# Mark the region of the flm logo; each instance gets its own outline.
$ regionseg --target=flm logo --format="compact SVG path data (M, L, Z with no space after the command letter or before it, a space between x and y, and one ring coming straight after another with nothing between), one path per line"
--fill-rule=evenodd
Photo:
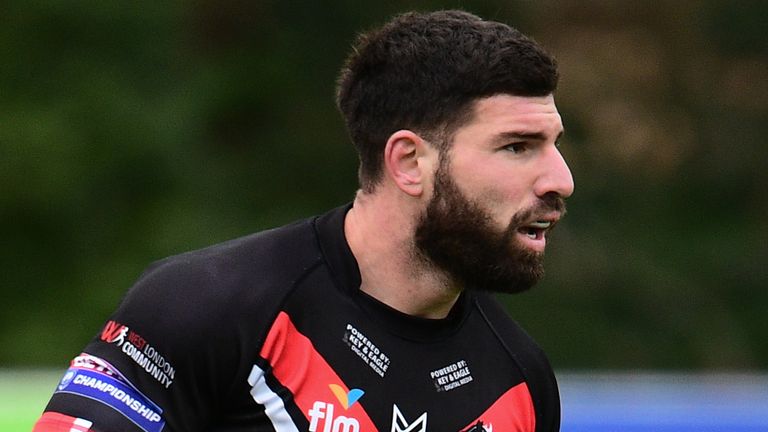
M359 432L360 428L359 421L355 418L342 415L335 415L335 404L321 401L315 401L312 407L307 413L310 421L309 430L311 432L321 431L324 432ZM362 389L352 389L348 392L341 386L337 384L330 384L329 388L345 411L352 407L365 393ZM322 429L319 428L322 422Z
M348 409L364 395L364 391L360 389L352 389L347 393L340 385L336 384L330 384L329 387L338 400L345 409Z

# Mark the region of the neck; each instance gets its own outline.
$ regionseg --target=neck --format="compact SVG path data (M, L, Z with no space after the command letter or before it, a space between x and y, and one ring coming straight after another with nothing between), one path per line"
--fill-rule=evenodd
M424 259L416 252L413 238L416 222L420 209L411 202L396 202L403 199L396 194L388 195L386 191L378 191L372 194L358 192L353 205L345 218L345 235L360 269L362 291L393 308L408 315L434 319L445 318L458 299L462 289L443 272Z

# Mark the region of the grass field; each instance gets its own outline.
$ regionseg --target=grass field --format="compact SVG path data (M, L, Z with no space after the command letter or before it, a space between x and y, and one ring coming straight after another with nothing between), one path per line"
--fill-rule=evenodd
M562 432L768 432L768 374L675 374L629 373L559 373L563 412ZM0 369L0 432L29 432L65 370Z
M0 432L29 432L42 411L64 371L60 370L24 370L0 369Z

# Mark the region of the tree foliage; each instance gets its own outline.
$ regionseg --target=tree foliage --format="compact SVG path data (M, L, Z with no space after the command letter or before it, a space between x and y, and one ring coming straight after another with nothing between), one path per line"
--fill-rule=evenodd
M379 24L398 11L462 6L449 1L375 2L364 6L347 0L296 4L272 1L81 2L7 2L0 18L0 198L4 311L0 316L0 365L62 364L89 340L148 262L313 214L350 200L356 188L356 157L333 105L335 76L356 33ZM578 184L566 218L556 233L545 282L529 293L505 299L513 315L543 344L558 368L764 368L768 366L767 287L768 151L762 141L768 134L768 43L763 31L768 12L765 2L586 2L568 1L488 1L464 8L484 16L505 21L532 35L559 59L563 76L557 98L567 130L564 150Z

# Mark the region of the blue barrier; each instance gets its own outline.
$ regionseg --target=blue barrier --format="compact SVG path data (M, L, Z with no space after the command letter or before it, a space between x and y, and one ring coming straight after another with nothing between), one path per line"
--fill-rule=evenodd
M562 432L768 432L768 375L756 374L688 374L656 373L558 373L563 411Z

